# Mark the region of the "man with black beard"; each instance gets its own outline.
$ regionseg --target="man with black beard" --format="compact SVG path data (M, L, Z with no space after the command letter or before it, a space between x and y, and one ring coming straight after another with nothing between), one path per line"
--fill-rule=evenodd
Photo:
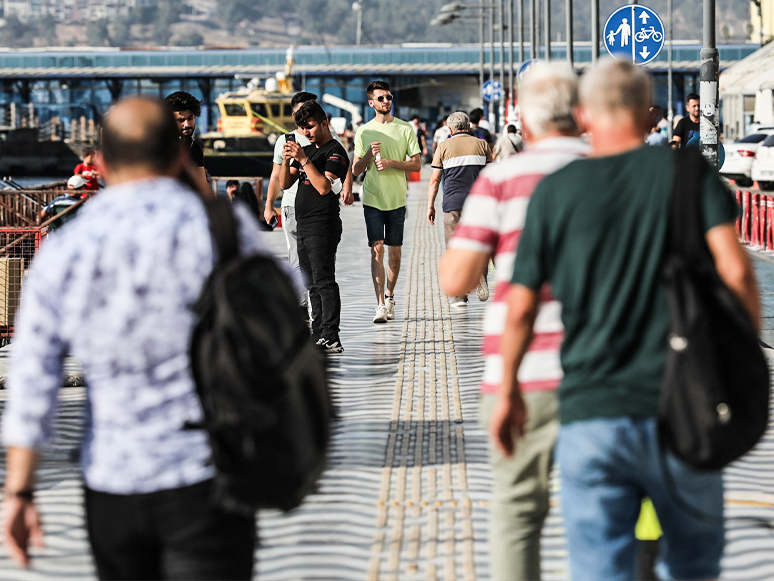
M165 102L173 113L183 142L183 147L188 150L192 162L196 167L194 174L196 183L191 185L195 185L198 190L203 191L210 190L204 166L204 158L202 146L194 139L196 120L201 114L201 102L188 92L178 91L167 96Z

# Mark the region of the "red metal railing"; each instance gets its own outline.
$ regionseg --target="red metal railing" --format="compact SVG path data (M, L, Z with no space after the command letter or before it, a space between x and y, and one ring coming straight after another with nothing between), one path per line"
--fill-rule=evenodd
M15 317L19 304L23 279L26 271L40 244L42 236L41 228L34 228L2 227L0 231L0 341L4 342L12 336Z
M753 188L747 188L731 185L731 189L741 210L741 214L736 223L737 234L742 242L756 248L767 250L774 250L774 192L767 192Z

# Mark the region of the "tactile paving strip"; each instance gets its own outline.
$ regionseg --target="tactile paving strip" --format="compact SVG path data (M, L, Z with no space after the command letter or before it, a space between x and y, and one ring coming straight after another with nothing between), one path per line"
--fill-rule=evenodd
M474 538L471 501L468 490L462 406L449 303L440 288L438 261L444 246L440 230L417 218L414 223L412 248L407 267L406 293L400 351L389 436L379 495L373 547L368 569L368 580L439 579L475 579Z

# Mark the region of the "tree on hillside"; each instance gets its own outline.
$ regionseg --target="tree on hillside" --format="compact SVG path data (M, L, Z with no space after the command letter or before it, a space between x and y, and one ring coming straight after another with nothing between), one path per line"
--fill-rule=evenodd
M88 45L96 47L101 46L105 46L109 41L108 23L107 19L100 19L98 20L88 21L86 25L86 40Z

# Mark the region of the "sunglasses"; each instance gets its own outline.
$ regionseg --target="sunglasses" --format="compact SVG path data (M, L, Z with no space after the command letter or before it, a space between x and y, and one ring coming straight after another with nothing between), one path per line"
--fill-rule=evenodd
M379 102L390 101L394 100L392 95L383 95L385 96L380 96L375 99Z

